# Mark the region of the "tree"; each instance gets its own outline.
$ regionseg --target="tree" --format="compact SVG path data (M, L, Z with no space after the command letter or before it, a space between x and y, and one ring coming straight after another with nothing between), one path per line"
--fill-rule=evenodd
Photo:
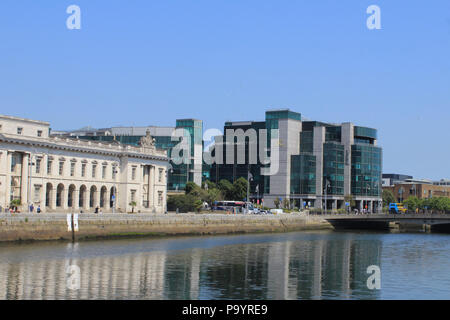
M386 190L386 189L382 191L383 206L387 207L391 203L396 203L397 201L392 191L390 190Z
M186 183L185 192L187 194L188 194L195 190L200 189L200 187L194 182L190 181Z
M290 203L289 199L285 198L283 201L283 206L285 209L289 209L290 207Z
M208 189L206 193L206 199L202 199L212 206L216 200L217 201L223 200L223 196L221 191L220 190L216 188L211 188L213 189Z
M223 179L219 181L218 186L226 200L234 200L233 197L233 184L228 181L229 180Z
M274 199L274 204L278 210L280 204L280 200L277 198Z
M21 204L21 200L19 199L13 199L10 203L10 207L15 209L13 210L16 211L17 211L17 209Z
M242 201L243 199L247 197L247 186L248 184L246 179L242 177L241 177L235 181L233 185L232 191L233 197L233 198L235 198L230 200L238 200ZM249 199L245 200L248 201L248 200Z
M403 205L407 207L408 211L413 212L420 207L420 202L421 202L417 197L413 196L410 196L412 197L408 197L405 201L404 199Z
M202 188L205 189L218 189L218 185L215 183L208 180L207 180L203 182L202 183Z
M134 201L132 201L128 204L131 206L132 206L132 213L134 213L134 209L137 205L138 204Z
M183 195L179 195L169 196L167 202L167 209L170 211L174 211L179 210L179 212L184 212L197 211L202 208L203 203L201 199L197 197L192 194L187 194Z

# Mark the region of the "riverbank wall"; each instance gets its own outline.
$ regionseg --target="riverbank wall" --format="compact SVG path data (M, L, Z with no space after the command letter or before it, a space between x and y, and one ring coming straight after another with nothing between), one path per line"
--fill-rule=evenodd
M79 214L72 222L72 216L63 213L35 214L27 214L21 213L12 215L8 214L0 214L0 241L20 241L53 240L79 241L83 240L128 237L154 236L191 235L202 235L269 232L282 232L308 230L332 229L331 225L320 217L316 217L297 214L267 215L256 215L198 214Z

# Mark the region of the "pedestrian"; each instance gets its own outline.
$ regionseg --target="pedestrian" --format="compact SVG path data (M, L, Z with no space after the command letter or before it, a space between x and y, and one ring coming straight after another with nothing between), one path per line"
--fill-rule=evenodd
M30 212L33 213L34 211L34 207L33 203L31 203L30 208Z
M38 206L37 211L37 213L41 213L41 209L39 204Z
M98 213L99 212L99 208L98 205L95 209L95 213Z

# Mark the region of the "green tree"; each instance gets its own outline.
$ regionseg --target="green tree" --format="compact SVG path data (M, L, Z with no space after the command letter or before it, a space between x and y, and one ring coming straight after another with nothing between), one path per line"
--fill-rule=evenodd
M185 189L185 193L188 194L194 192L192 191L196 191L201 188L194 182L190 181L188 182L187 183Z
M132 206L132 213L134 213L134 209L137 205L138 204L134 201L132 201L128 204L131 206Z
M274 199L274 204L278 210L280 204L280 200L277 198Z
M224 179L219 181L218 186L222 193L226 201L227 200L234 200L233 197L233 184L228 181L229 180Z
M193 204L193 208L196 212L200 212L201 208L202 210L203 205L203 201L200 199L195 199Z
M396 203L397 201L392 191L390 190L386 190L386 189L382 191L383 206L387 207L391 203Z
M405 199L403 203L408 209L408 211L412 212L416 211L416 209L420 207L420 200L416 197L415 196L410 196L412 197L408 197L406 200Z
M17 209L21 204L21 200L19 199L13 199L10 203L10 207L14 209L14 210L18 210Z
M241 177L235 181L233 185L232 191L233 197L235 199L230 199L233 200L237 200L241 201L245 198L247 197L247 181L245 178Z
M218 189L218 185L215 183L208 180L202 182L202 188L204 189ZM206 187L207 185L207 188Z
M212 206L216 200L217 201L223 200L223 196L221 191L220 190L216 188L211 188L213 189L208 189L206 193L206 198L202 200L207 201L210 206Z
M283 208L288 209L290 208L290 203L289 199L285 198L283 201Z
M169 196L167 202L167 209L170 211L175 211L178 209L180 213L181 212L188 212L197 211L201 208L203 203L201 199L197 197L192 194L187 194L183 195L179 195Z

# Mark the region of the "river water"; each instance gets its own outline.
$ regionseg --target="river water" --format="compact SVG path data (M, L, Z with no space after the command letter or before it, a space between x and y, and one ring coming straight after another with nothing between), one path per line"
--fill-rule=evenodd
M0 244L0 299L450 299L450 235L418 233L382 233L316 231L269 234L164 238L96 241L75 243L48 242L17 244ZM366 272L369 266L379 266L381 288L368 288L367 279L378 275Z

